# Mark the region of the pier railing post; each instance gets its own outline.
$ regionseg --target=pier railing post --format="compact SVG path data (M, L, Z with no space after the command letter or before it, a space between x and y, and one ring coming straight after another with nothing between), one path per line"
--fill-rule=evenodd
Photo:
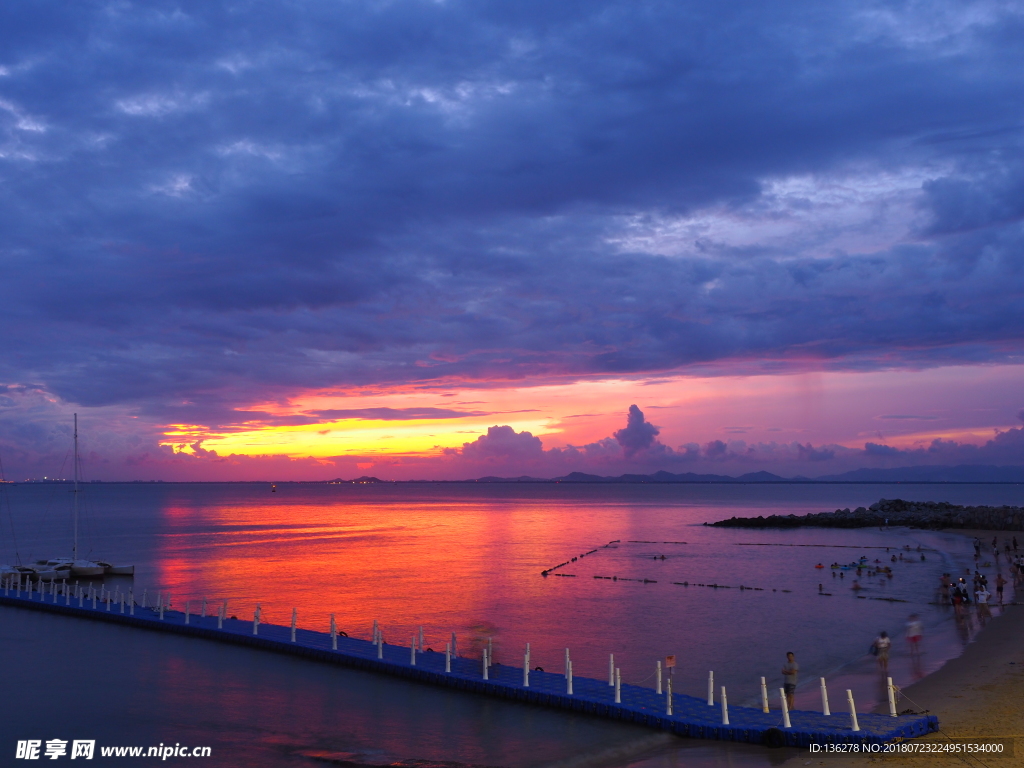
M620 669L616 667L615 672L614 701L617 704L621 703L621 678Z
M779 689L783 716L783 722L784 728L791 728L790 716L784 687Z
M187 626L190 622L190 601L186 601L185 608L185 623Z
M769 703L765 677L760 677L761 701L763 713L769 713Z
M337 650L337 627L336 623L335 614L331 613L330 616L330 633L332 648L332 650Z
M291 622L290 642L295 643L296 641L296 632L297 612L297 608L293 607Z
M852 731L856 732L860 730L858 722L852 690L848 689L846 690L851 719Z
M529 687L530 660L529 651L524 654L523 681L523 687Z
M416 635L414 634L411 638L410 649L411 653L410 658L410 665L415 667L416 663Z
M378 635L377 652L377 659L383 659L383 642L382 635Z
M573 682L572 663L570 659L567 663L567 675L566 679L567 683L567 695L573 695Z
M258 635L258 628L260 621L260 616L261 608L260 603L257 603L256 608L254 612L253 627L253 635Z
M218 629L223 629L223 623L226 618L227 608L227 600L224 600L222 606L220 606L218 614Z
M730 725L729 719L726 687L721 685L721 698L722 720L722 725Z
M614 687L615 682L615 673L614 658L614 654L610 654L609 661L609 680L608 684L610 687Z
M669 677L666 688L666 713L669 717L673 715L672 683L672 678Z
M450 674L451 670L451 643L447 642L445 650L445 672Z
M896 701L895 692L895 688L891 677L887 677L887 690L890 716L897 717Z
M659 659L656 663L656 693L660 695L662 692L662 671L661 662Z
M489 680L489 671L488 656L486 646L482 653L482 675L484 680Z
M708 684L708 698L707 702L708 706L714 706L714 680L713 671L709 671Z
M825 716L830 716L830 712L825 677L820 677L820 686L822 702L823 714Z

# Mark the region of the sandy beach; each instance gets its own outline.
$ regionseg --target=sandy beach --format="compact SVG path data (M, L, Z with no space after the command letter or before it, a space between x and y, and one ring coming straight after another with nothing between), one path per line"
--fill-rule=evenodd
M1016 603L1005 605L1002 615L993 618L959 657L952 659L931 675L905 689L899 703L899 710L929 711L939 717L940 732L921 740L942 742L952 738L1015 738L1015 757L986 757L979 758L965 757L814 758L804 755L787 760L786 766L827 765L833 768L862 765L866 762L884 762L889 765L928 766L1024 766L1024 603L1018 593ZM976 535L987 541L991 539L993 531L955 531L971 537ZM883 705L875 710L884 713L888 706Z

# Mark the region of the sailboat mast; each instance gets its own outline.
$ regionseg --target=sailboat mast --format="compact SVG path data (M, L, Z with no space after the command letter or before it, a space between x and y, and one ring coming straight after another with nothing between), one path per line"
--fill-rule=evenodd
M78 443L77 420L77 413L74 413L74 485L73 508L74 530L73 555L73 560L77 560L78 536L78 504L79 482Z

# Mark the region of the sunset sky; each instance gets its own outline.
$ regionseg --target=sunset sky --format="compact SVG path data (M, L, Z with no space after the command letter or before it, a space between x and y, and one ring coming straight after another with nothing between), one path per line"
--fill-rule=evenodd
M967 463L1024 466L1024 5L1004 2L515 2L90 2L4 3L0 11L0 452L7 479L67 475L72 413L79 413L86 476L96 479L324 479L368 474L389 479L671 471L821 476L855 468Z

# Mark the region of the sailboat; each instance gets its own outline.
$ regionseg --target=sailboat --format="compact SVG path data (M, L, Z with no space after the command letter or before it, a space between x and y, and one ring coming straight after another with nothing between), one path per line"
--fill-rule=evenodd
M37 561L35 568L59 571L69 571L71 575L78 577L99 577L107 574L134 575L134 565L114 565L104 562L79 559L78 554L78 516L79 473L77 412L74 416L74 475L73 508L74 531L73 540L73 550L71 558L59 558L43 561Z

